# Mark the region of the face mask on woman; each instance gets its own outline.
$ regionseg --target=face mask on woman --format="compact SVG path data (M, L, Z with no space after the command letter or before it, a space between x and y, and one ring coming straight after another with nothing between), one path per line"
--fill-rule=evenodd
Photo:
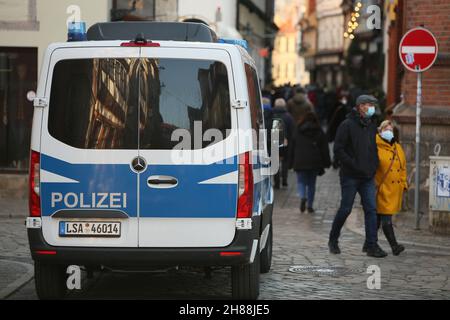
M380 134L383 139L389 142L393 141L394 135L393 131L389 130L385 130L387 131L380 132L382 133Z

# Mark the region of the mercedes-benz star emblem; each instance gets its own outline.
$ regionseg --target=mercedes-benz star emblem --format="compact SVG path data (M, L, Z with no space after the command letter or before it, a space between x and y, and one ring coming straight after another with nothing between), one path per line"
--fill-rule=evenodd
M134 170L134 171L139 173L145 171L147 164L145 160L141 157L137 157L132 161L131 165Z

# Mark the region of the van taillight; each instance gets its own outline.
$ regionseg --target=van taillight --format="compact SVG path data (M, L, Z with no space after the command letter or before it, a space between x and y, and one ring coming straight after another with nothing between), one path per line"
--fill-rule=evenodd
M253 168L252 164L250 160L251 153L248 152L240 156L239 167L239 193L237 215L237 219L248 218L252 218L253 204Z
M33 151L31 151L30 165L29 178L29 209L31 217L41 217L40 196L40 153Z

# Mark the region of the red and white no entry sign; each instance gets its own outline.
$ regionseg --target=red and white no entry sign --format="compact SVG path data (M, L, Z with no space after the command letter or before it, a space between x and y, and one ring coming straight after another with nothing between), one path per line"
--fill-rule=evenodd
M430 68L434 63L437 57L438 51L438 45L436 39L432 33L423 27L418 27L408 31L403 37L400 42L399 51L400 58L404 66L409 70L417 73L417 92L416 115L416 148L415 162L416 166L415 175L415 186L420 186L420 140L421 120L422 98L422 72ZM414 210L416 218L416 229L420 229L420 217L419 213L420 203L419 197L420 195L418 187L415 187L415 193Z
M432 33L423 27L418 27L408 31L403 37L400 43L399 50L400 58L404 66L409 70L415 72L423 72L430 68L434 63L437 57L438 51L438 45L436 39Z

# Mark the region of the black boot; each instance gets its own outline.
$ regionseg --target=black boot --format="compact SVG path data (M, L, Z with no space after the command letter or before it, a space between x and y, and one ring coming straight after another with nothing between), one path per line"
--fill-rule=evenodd
M305 212L306 208L307 199L303 199L305 198L301 199L300 208L300 212L303 213Z
M368 246L367 241L365 241L363 246L362 251L363 253L367 253Z
M387 253L383 250L382 249L377 243L375 246L371 247L367 247L367 256L369 256L377 258L383 258L387 256Z
M394 229L392 223L384 223L382 226L383 231L392 249L393 255L397 256L406 249L404 246L398 244L395 236Z
M328 244L330 253L335 254L339 254L341 253L340 249L338 245L338 241L330 240Z

